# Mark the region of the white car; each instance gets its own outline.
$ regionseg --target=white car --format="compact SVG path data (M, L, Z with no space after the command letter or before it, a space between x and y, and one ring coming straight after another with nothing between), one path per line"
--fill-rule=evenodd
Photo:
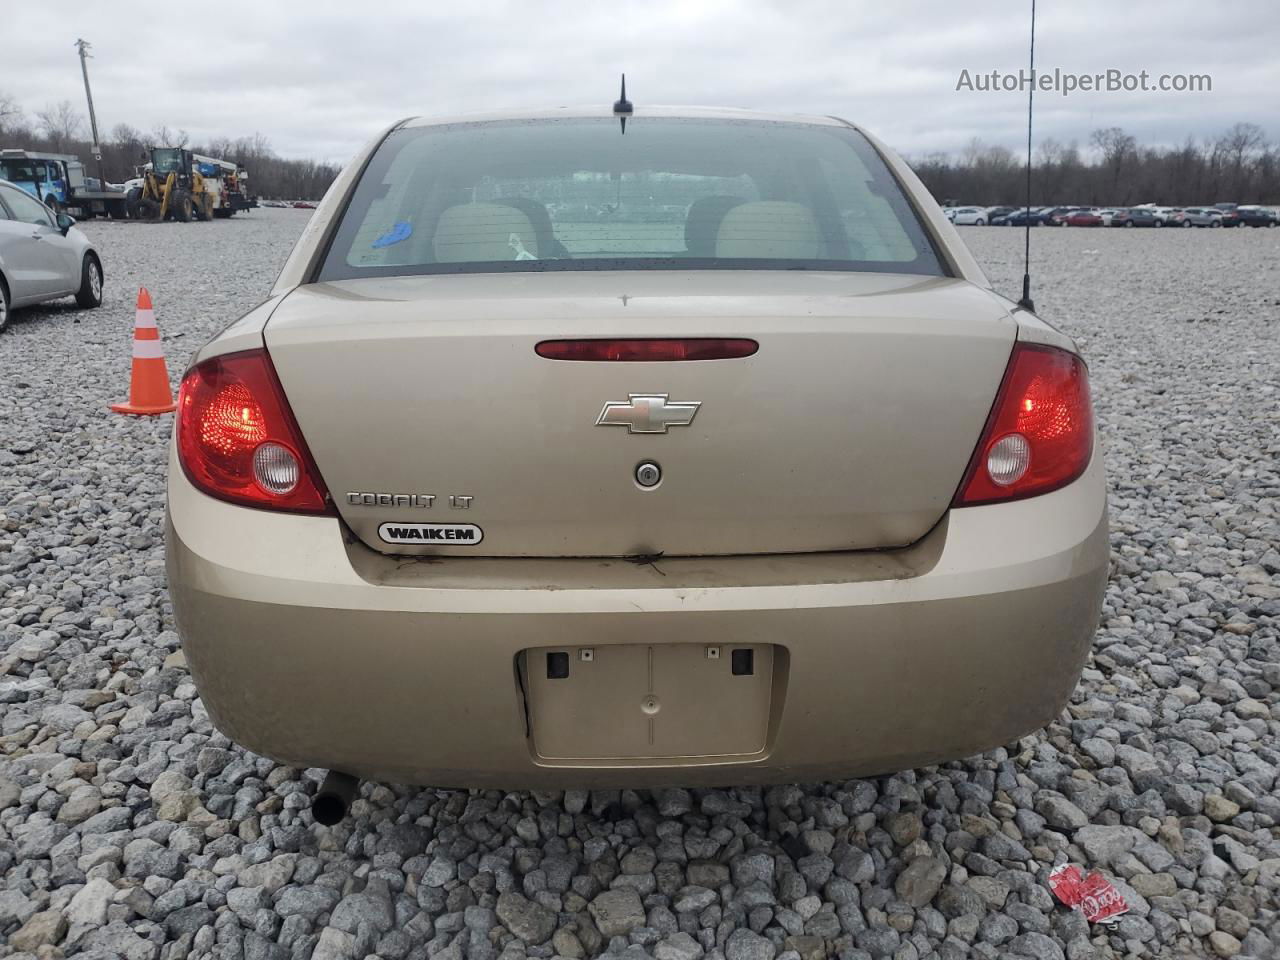
M967 206L952 209L950 218L955 225L985 225L989 222L988 211L991 208Z
M102 303L103 273L100 259L91 242L75 226L75 221L66 214L56 214L31 195L6 180L0 180L0 330L7 326L11 309L74 295L78 304L85 308L97 307Z
M1121 211L1115 208L1107 208L1094 211L1102 220L1102 226L1112 226L1112 219Z

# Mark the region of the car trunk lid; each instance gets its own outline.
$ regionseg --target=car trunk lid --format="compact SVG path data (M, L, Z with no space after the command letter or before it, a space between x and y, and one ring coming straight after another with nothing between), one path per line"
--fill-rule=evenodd
M952 499L991 407L1017 330L1001 300L963 280L882 274L763 271L566 272L433 276L341 281L302 286L282 301L265 329L266 344L300 427L344 522L369 547L386 553L506 556L625 556L753 554L885 548L911 544L937 523ZM648 338L748 338L760 344L756 354L735 359L661 362L566 361L539 357L536 345L549 339ZM652 487L636 482L637 466L656 463L662 479Z

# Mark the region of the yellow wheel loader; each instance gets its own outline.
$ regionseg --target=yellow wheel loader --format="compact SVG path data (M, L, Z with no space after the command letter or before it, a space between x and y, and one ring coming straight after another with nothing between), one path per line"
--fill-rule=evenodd
M142 186L131 191L128 201L130 218L158 220L174 219L183 222L212 219L216 201L216 182L208 183L193 161L193 152L182 148L152 148L149 153L148 169L144 173Z

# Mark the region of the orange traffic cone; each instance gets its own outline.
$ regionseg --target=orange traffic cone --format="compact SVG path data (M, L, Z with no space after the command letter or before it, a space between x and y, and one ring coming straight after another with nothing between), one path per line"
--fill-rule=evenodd
M167 413L176 409L150 295L145 288L139 288L133 345L130 393L128 402L109 406L113 412L144 415Z

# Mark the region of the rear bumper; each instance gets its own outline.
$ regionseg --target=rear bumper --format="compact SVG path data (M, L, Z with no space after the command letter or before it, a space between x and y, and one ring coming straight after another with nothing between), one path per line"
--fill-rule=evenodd
M221 503L196 492L173 461L169 473L168 569L171 594L188 661L210 717L230 737L253 751L293 764L337 769L372 779L446 786L597 787L789 782L868 775L961 757L1000 745L1042 726L1061 710L1078 679L1095 630L1107 573L1108 543L1103 470L1098 457L1080 481L1049 495L1009 504L954 510L918 545L894 552L661 560L655 566L596 560L454 559L406 563L345 542L339 520L265 513ZM580 761L546 760L537 753L519 671L522 650L551 646L604 648L615 644L770 644L777 651L766 747L752 755Z

